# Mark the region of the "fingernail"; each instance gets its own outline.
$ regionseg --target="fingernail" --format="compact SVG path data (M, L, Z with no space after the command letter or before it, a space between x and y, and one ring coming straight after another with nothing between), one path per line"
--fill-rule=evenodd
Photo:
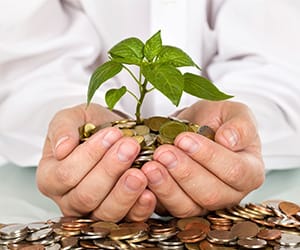
M162 174L160 170L156 168L153 168L153 169L146 172L146 175L150 184L154 185L158 185L159 184L162 182L163 178Z
M118 140L119 136L118 134L113 131L108 131L103 138L102 143L104 147L108 148L114 143Z
M175 155L173 155L175 154L169 151L167 151L162 153L161 153L158 158L159 163L160 162L168 168L171 169L171 168L175 168L177 165L177 159Z
M193 139L189 136L185 136L181 138L178 143L178 147L180 148L186 152L191 154L199 150L199 144Z
M130 174L132 175L128 175L125 180L125 185L129 190L134 191L138 191L141 187L143 184L142 180L138 177L134 175Z
M57 149L61 144L69 139L69 136L64 136L60 138L57 142L55 146L55 152Z
M118 155L118 159L123 162L127 162L128 161L136 154L138 147L134 143L128 142L124 143L124 141L119 147L117 155Z
M238 136L235 130L233 129L226 129L223 131L223 135L230 146L233 147L237 144L238 140Z

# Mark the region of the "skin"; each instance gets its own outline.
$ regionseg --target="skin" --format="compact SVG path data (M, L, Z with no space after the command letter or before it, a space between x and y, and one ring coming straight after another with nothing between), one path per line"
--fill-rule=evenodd
M167 213L180 218L204 214L209 210L213 210L237 204L250 192L260 186L264 180L264 167L261 154L261 145L254 119L248 107L240 103L226 101L220 102L199 101L178 114L178 118L187 120L202 125L208 125L216 131L215 142L197 134L188 132L178 135L173 145L162 145L153 153L154 160L145 164L141 169L129 168L139 152L140 147L134 139L123 137L120 131L115 128L104 128L91 137L84 143L79 145L78 127L87 122L98 124L121 119L122 117L98 105L93 104L87 109L82 105L58 112L50 123L42 157L39 164L36 177L38 187L42 193L55 201L65 216L78 216L89 215L94 218L111 221L119 221L124 218L135 221L143 221L150 217L155 210L161 214Z

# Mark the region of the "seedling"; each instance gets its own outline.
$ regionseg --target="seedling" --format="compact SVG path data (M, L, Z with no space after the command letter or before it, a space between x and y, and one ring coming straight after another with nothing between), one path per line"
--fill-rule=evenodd
M185 67L195 67L199 70L201 70L199 66L182 50L176 47L162 44L161 32L159 31L144 43L139 38L133 37L123 40L111 48L108 52L109 56L109 60L98 67L92 75L90 80L87 97L87 103L90 104L95 91L106 82L118 74L123 70L127 71L138 86L139 91L138 95L124 86L117 88L113 88L108 90L105 95L105 100L109 109L113 109L117 102L128 92L136 101L136 109L135 114L137 124L142 124L141 109L145 96L152 91L157 90L167 97L175 106L179 105L183 92L203 99L216 101L223 100L233 97L222 92L210 81L202 76L191 73L182 73L178 68ZM138 75L134 74L131 68L131 65L138 67Z

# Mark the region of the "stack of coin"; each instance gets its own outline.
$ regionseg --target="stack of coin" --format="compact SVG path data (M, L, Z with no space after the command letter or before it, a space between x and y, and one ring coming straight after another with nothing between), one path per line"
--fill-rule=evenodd
M155 116L143 120L142 124L136 124L136 121L127 119L116 121L110 123L106 123L99 126L93 125L95 124L87 123L79 128L80 141L81 143L87 140L91 136L101 129L108 127L115 127L119 128L122 132L124 136L128 136L133 138L137 140L141 146L141 150L134 163L131 167L137 167L139 168L145 163L152 160L154 151L157 147L163 144L173 144L175 139L177 135L183 132L194 132L202 135L214 141L215 132L210 127L206 126L201 126L185 121L170 117L165 117Z
M180 250L187 249L206 250L259 249L295 250L300 248L300 232L299 205L288 201L266 201L260 204L249 203L222 210L212 211L204 217L174 218L150 219L145 222L121 222L117 223L104 221L97 221L87 218L64 217L51 219L45 222L38 222L27 224L0 224L0 250L14 249L18 250L35 249L39 250L78 249L138 249L142 248Z

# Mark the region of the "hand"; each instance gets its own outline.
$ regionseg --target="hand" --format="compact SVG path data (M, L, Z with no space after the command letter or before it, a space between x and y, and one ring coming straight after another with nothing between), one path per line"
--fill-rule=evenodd
M262 158L260 141L253 116L248 108L242 104L228 101L218 102L200 101L180 113L177 118L187 120L200 125L208 125L216 131L215 142L199 134L188 132L178 135L173 145L162 145L154 152L154 161L145 164L142 169L148 179L148 186L157 197L159 203L172 215L178 217L185 217L205 214L209 210L214 210L236 204L251 191L259 187L264 182L264 167Z
M55 201L65 216L79 216L90 215L95 218L110 221L118 221L125 217L131 220L145 220L153 213L156 203L156 199L152 192L146 189L147 179L141 170L129 168L141 149L135 139L123 137L119 129L111 127L100 130L83 143L79 145L79 137L78 128L87 122L91 122L95 124L101 124L123 118L98 105L91 104L88 109L83 105L61 111L54 117L49 126L48 133L45 143L42 157L37 170L37 183L41 192Z

